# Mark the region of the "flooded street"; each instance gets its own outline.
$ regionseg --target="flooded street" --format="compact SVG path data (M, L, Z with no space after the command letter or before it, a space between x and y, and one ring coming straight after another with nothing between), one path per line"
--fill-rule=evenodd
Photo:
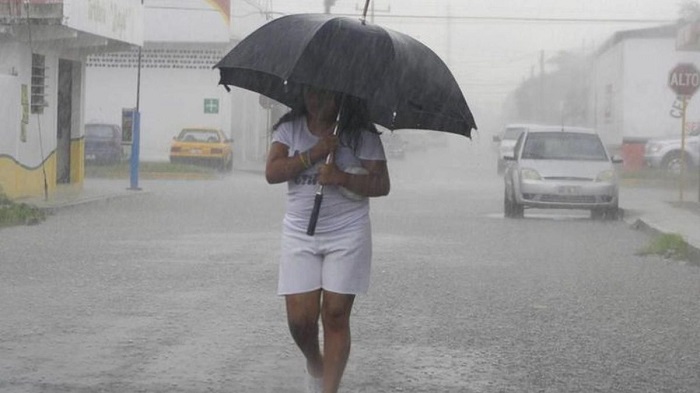
M693 392L698 385L699 307L692 297L700 288L697 268L635 255L649 240L644 234L630 229L622 222L591 221L586 212L527 213L524 220L503 219L502 182L483 149L468 158L444 147L408 153L406 159L390 161L392 193L372 202L374 234L373 278L369 294L357 298L353 312L353 351L341 388L344 392L525 392L658 391ZM41 225L0 229L0 353L0 389L4 392L303 392L304 363L288 334L282 299L276 296L277 264L285 186L267 186L261 173L235 171L214 181L145 181L140 195L58 211Z
M292 393L306 391L305 376L324 373L325 391L354 392L542 393L641 392L697 393L700 388L700 107L696 92L700 87L700 1L467 1L79 0L0 0L0 339L0 393ZM319 249L322 240L285 233L289 294L306 294L319 286L328 291L322 309L327 328L325 361L321 361L312 335L318 300L313 293L287 308L277 289L284 213L291 228L306 228L334 236L322 250L337 259L335 267L313 265L317 254L298 245ZM371 200L372 252L369 259L367 205L346 200L382 196ZM368 260L372 262L370 292L355 299L348 294L365 292ZM318 185L343 188L327 195L322 209ZM292 336L310 359L308 367Z

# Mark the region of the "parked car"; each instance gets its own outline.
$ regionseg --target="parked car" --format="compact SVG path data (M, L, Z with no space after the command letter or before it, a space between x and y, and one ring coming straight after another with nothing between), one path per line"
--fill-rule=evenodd
M498 143L497 172L499 174L503 174L505 167L505 162L504 157L512 155L515 144L518 138L522 133L522 132L531 127L531 125L523 124L511 124L506 126L501 134L493 137L493 141Z
M685 149L680 148L682 143L680 136L673 138L654 138L646 142L644 156L645 162L648 167L662 169L670 173L679 174L681 170L681 151L685 150L684 159L687 168L700 165L700 129L695 129L688 134L685 141Z
M233 141L224 134L222 130L211 128L185 128L175 137L171 143L169 159L171 163L183 163L209 166L217 168L223 171L228 171L232 170L233 162L232 158L233 154L232 143Z
M93 123L85 124L85 143L84 158L87 163L112 164L120 162L124 157L122 146L122 136L121 127L115 124Z
M507 166L504 175L505 188L504 193L504 212L506 217L523 218L525 208L585 209L591 211L591 218L618 218L618 199L619 192L617 171L613 164L621 163L622 159L616 156L611 157L595 130L583 128L552 126L540 126L530 128L523 132L516 143L513 154L504 158L512 164Z

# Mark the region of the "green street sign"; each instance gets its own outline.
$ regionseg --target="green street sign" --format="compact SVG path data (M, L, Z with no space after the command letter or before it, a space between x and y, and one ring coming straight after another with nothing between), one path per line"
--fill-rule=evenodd
M219 100L217 99L210 99L205 98L204 101L204 113L207 114L218 114L219 112Z

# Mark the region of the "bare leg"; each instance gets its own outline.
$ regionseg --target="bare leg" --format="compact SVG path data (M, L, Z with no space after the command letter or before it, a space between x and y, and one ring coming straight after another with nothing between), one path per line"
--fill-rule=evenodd
M351 342L350 325L349 320L355 296L324 291L323 293L322 312L322 319L324 330L324 340L323 373L324 393L337 393L350 352Z
M313 292L289 295L285 297L286 302L288 325L292 336L295 342L306 358L307 364L307 371L313 376L317 378L321 377L324 371L323 358L320 351L319 340L319 333L318 320L320 312L321 289Z

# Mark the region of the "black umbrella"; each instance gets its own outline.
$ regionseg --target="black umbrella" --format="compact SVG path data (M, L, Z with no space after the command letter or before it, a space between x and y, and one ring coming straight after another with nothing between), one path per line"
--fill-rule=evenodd
M444 62L428 47L409 36L356 19L325 14L299 14L281 17L266 24L245 38L214 66L220 70L220 84L227 86L233 85L260 93L292 108L302 105L302 85L309 85L366 99L372 121L389 129L423 129L443 131L469 136L476 125L460 88Z
M469 137L476 125L461 90L444 62L428 47L407 35L351 18L319 14L301 14L281 17L259 28L236 45L215 67L221 71L220 83L227 88L232 85L260 93L292 108L299 108L303 103L303 86L312 86L364 99L367 103L372 121L389 129L425 129L449 132ZM323 195L322 185L317 193L307 233L313 236Z

